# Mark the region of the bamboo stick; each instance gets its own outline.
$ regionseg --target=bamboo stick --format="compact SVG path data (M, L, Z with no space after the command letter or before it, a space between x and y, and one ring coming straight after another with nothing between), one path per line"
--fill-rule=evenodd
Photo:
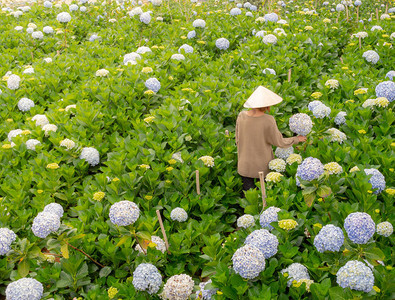
M200 195L200 181L199 174L199 170L196 170L196 190L198 195Z
M378 8L376 8L376 19L379 20L379 15Z
M291 67L288 71L288 82L291 82L291 74L292 70Z
M263 209L265 208L267 204L266 203L266 195L265 184L263 174L263 172L259 172L259 175L261 187L262 197Z
M346 19L348 23L349 21L349 16L348 5L345 5L346 11Z
M361 37L359 35L359 49L361 49Z
M156 212L159 222L162 234L164 238L166 249L168 253L170 253L169 248L168 240L167 237L164 227L160 212L159 210L156 210Z
M357 22L359 22L359 6L357 6L356 15L357 13Z

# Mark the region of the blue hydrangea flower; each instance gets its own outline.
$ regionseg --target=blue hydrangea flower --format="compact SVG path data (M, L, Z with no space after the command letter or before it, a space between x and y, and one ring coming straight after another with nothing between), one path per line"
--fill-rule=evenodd
M379 55L376 51L372 50L368 50L363 53L362 57L366 59L367 62L372 62L370 63L376 64L379 60L380 59Z
M395 76L395 71L393 70L389 71L386 75L385 78L387 78L391 80L393 80L393 79Z
M148 25L149 24L151 20L151 16L149 12L145 12L141 14L140 17L140 21L143 23Z
M337 284L343 288L348 288L359 291L369 292L372 290L374 283L374 276L371 269L361 262L354 260L346 263L346 265L340 268L336 274L337 278Z
M223 50L227 50L229 48L230 44L230 42L225 38L220 38L216 40L215 44L218 49Z
M247 2L243 4L243 7L249 9L250 8L252 4L249 2Z
M329 116L331 112L331 108L323 104L321 104L316 106L315 106L313 110L312 111L313 115L317 118L322 119L325 117L329 117Z
M324 167L322 163L321 163L319 159L311 157L308 157L298 166L296 176L301 178L302 180L311 181L318 178L320 176L324 173Z
M313 125L311 118L306 114L302 113L300 113L293 115L289 120L289 126L291 131L299 135L301 135L305 136L310 133Z
M60 204L54 203L50 203L44 207L43 212L45 212L52 213L56 215L60 218L62 217L64 212L63 208Z
M237 250L232 257L233 264L233 268L237 274L238 274L243 278L248 279L252 279L256 278L259 274L261 272L265 269L265 258L263 254L259 249L254 246L250 245L245 245Z
M133 224L139 217L139 213L140 211L137 205L133 202L126 200L124 200L113 204L110 208L109 214L110 220L113 224L120 226L127 226Z
M16 235L13 231L7 228L0 228L0 255L4 255L11 250L11 246L12 242L14 242L17 236Z
M184 44L180 47L179 47L178 51L180 54L182 50L186 53L193 53L194 50L193 47L192 47L187 44Z
M323 104L322 102L318 100L313 100L315 101L311 101L308 105L308 109L311 111L313 111L315 107L316 107Z
M142 263L137 267L133 273L133 279L132 283L135 289L139 291L146 291L150 294L156 294L159 290L161 286L162 282L162 278L157 268L153 265L149 263Z
M365 174L368 175L372 175L368 182L371 184L373 189L377 189L373 192L376 194L378 194L380 193L385 189L386 185L386 183L384 175L379 171L376 169L372 168L370 169L364 169Z
M265 20L271 22L277 22L279 19L278 15L275 13L268 13L270 14L265 14L264 17Z
M294 148L291 146L287 148L283 148L277 147L275 151L275 156L281 159L286 160L290 155L294 153Z
M362 2L360 0L356 0L354 3L355 6L357 7L362 5Z
M7 287L5 292L7 300L38 300L42 298L43 294L43 287L41 283L35 279L31 278L22 278L10 283Z
M44 7L47 8L51 8L52 7L52 3L49 1L45 1L44 3Z
M344 11L345 10L345 6L342 4L337 4L336 9L336 11L341 12L339 11Z
M199 285L200 291L199 289L196 293L196 299L203 300L211 300L212 298L216 293L218 289L205 289L205 286L208 284L212 283L211 279L206 282L201 282Z
M277 253L278 249L278 245L279 243L277 237L269 232L268 230L264 229L260 229L254 231L246 237L245 244L254 246L258 248L263 254L266 259L267 259L273 256Z
M348 215L344 222L344 227L350 240L357 244L366 244L372 237L375 232L376 227L374 222L369 214L362 212L356 212Z
M197 31L193 30L189 32L188 31L187 37L188 39L192 39L196 37L196 32Z
M251 5L249 9L252 11L257 11L257 6L255 5Z
M384 97L386 98L391 102L395 100L395 82L391 81L385 81L378 84L375 89L376 95L376 97Z
M342 231L341 228L335 226L331 224L327 225L325 225L320 231L314 239L314 245L316 248L318 252L322 253L326 251L337 252L339 251L344 242L344 236Z
M281 209L277 207L272 206L263 211L261 215L260 216L260 224L262 228L267 228L271 231L274 227L269 224L273 222L278 222L278 212L282 210Z
M239 15L241 14L241 10L238 8L232 8L230 11L230 15L234 16Z
M335 124L339 126L345 123L346 122L346 118L344 117L348 114L345 112L341 112L343 111L339 112L336 116L334 120Z
M151 90L156 93L160 90L161 86L159 80L153 77L154 78L148 78L150 79L146 80L145 85L147 89Z
M49 234L58 230L60 226L60 220L59 216L53 213L45 212L41 212L33 219L33 224L31 228L33 232L34 235L41 238L46 238Z
M281 273L282 274L287 273L289 279L287 283L288 286L291 286L292 282L295 280L297 281L301 279L310 279L307 268L301 264L299 263L292 263L292 264L287 267L287 268L282 270Z

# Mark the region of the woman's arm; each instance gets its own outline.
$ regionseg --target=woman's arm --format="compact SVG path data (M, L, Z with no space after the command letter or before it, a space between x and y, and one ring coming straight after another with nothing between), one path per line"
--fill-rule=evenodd
M239 117L238 115L236 122L235 133L236 145L238 145L239 137L239 131L238 133L239 125Z
M283 148L287 148L295 144L299 143L299 138L297 137L288 138L284 138L282 134L279 130L277 126L277 124L274 118L272 117L268 127L268 129L265 135L267 142L272 145Z

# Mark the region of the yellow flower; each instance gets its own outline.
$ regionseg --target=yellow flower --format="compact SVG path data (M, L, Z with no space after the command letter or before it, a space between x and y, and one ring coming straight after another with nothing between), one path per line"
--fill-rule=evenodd
M391 143L391 146L394 147L395 147L395 142Z
M170 184L172 182L169 180L164 181L168 184Z
M367 93L367 89L365 88L362 88L358 89L354 91L354 95L366 94Z
M204 44L203 45L207 43L204 41L196 41L200 44Z
M183 88L182 91L193 92L194 92L193 89L189 88Z
M187 28L183 27L180 27L181 30L185 30Z
M153 197L154 196L146 195L144 198L147 200L151 200Z
M181 19L175 19L172 21L177 22L181 21L179 20Z
M144 121L147 123L153 122L152 121L156 118L153 116L149 116L145 118L144 117Z
M345 66L340 69L344 70L348 70L348 68L349 67Z
M65 109L63 108L59 108L58 111L61 112L65 111Z
M332 29L338 29L338 27L334 26L333 25Z
M211 90L206 90L203 92L207 93L211 92Z
M279 227L288 231L293 229L299 224L294 220L290 219L286 219L278 222Z
M218 290L217 293L218 295L222 295L224 293Z
M322 202L323 200L323 198L318 198L318 202Z
M320 99L318 98L322 97L323 94L320 92L315 92L311 94L311 97L315 99Z
M359 166L353 166L355 167L351 168L349 172L354 172L359 171L361 170L357 167Z
M120 181L119 180L119 178L116 177L111 180L114 182Z
M313 30L313 27L311 26L305 26L304 29L307 30Z
M380 289L376 286L373 286L373 289L378 293L380 293Z
M390 47L393 45L390 43L385 42L384 41L383 46L386 46Z
M390 173L391 172L394 172L394 168L389 168Z
M386 266L387 271L388 270L392 270L394 268L391 266Z
M148 247L153 248L154 248L158 245L157 244L151 241L148 245Z
M146 95L154 95L155 93L155 92L151 90L148 90L143 93Z
M98 192L97 192L93 194L93 200L100 201L105 197L105 193L100 191Z
M288 277L290 275L286 272L284 273L283 274L284 277Z
M26 135L31 134L31 131L29 130L24 130L20 133L23 135Z
M10 144L6 144L2 145L3 150L4 149L8 149L12 148L12 145Z
M344 103L354 103L355 101L351 99L349 100L348 100Z
M390 195L395 195L395 189L389 188L384 191Z
M272 182L276 183L280 182L283 176L281 173L275 172L270 172L266 175L265 180L267 182Z
M150 48L152 49L156 49L160 48L156 45L155 45Z
M366 131L363 129L357 131L361 134L366 134Z
M124 69L121 69L117 68L119 69L115 69L120 72L124 71Z
M163 46L159 46L159 49L163 49L162 50L166 48Z
M187 37L185 36L181 36L181 39L187 39Z
M13 119L9 118L10 119L6 119L7 122L13 122Z
M348 45L350 46L355 46L355 42L354 44L353 42Z
M304 282L306 285L306 291L310 292L310 287L313 282L314 284L314 281L309 279L302 279L298 280L294 280L292 284L295 287L300 287Z
M382 107L386 107L388 106L390 102L389 101L386 97L379 97L375 99L375 104L378 106Z
M382 37L384 38L388 38L390 36L386 34L383 34Z
M175 168L171 167L167 167L166 170L167 171L169 172L173 170Z
M322 228L322 224L319 223L315 223L313 226L315 227Z
M294 50L297 50L299 48L297 47L293 47Z
M51 169L58 169L59 167L60 166L56 163L51 163L47 165L46 168Z
M108 297L111 299L115 297L115 296L118 292L117 288L111 287L108 289Z
M332 21L330 19L326 18L322 20L324 21L322 22L326 23L330 23Z
M379 209L375 209L376 214L377 213L380 213L380 210Z
M153 69L150 67L144 67L142 70L143 73L149 73L153 72Z
M146 164L142 164L138 166L142 169L147 169L145 170L150 169L150 166Z
M177 161L175 159L171 159L167 162L170 164L175 164Z
M169 76L168 79L172 81L174 79L173 76Z
M370 190L366 191L370 194L372 194L372 190Z
M37 193L40 194L44 192L43 190L37 190Z
M348 253L349 252L351 252L349 250L345 248L343 251L343 253L344 255Z

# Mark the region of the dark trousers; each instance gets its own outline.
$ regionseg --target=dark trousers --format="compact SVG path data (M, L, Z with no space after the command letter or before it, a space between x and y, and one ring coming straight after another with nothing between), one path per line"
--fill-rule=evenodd
M259 178L253 178L241 176L243 184L243 188L242 197L243 198L245 197L244 192L245 191L256 188L255 184L255 180L259 181Z

